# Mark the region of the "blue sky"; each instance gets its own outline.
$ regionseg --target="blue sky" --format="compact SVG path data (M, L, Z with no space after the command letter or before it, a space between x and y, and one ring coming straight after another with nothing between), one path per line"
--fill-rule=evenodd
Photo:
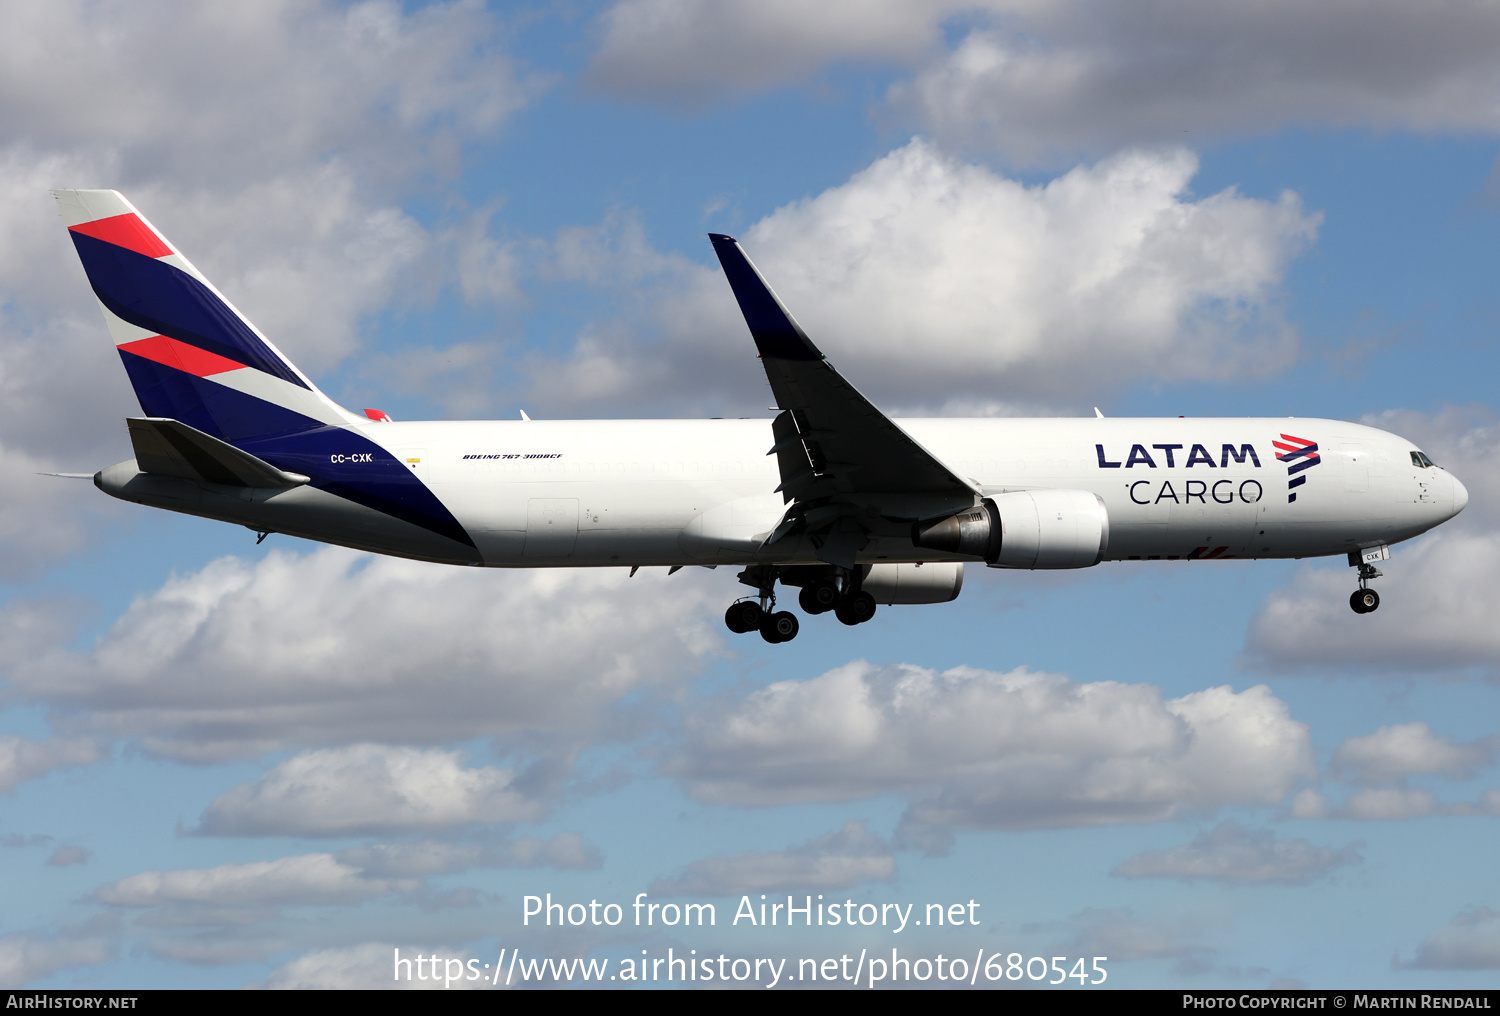
M167 3L20 3L0 48L0 387L0 983L38 987L390 986L392 949L492 964L497 955L628 958L681 950L800 959L899 946L905 955L1102 956L1117 987L1488 987L1500 965L1500 903L1490 847L1500 813L1494 592L1500 559L1500 428L1495 417L1500 17L1484 5L1371 3L823 2L652 0L563 4ZM728 571L478 572L381 559L109 501L87 484L34 474L93 471L130 455L123 418L138 411L46 190L117 187L335 399L400 418L620 418L767 415L765 382L704 234L734 232L843 372L888 411L917 415L1289 415L1361 420L1409 437L1468 485L1470 507L1440 531L1394 549L1377 614L1355 617L1344 561L1109 564L1067 575L971 571L955 604L887 609L858 629L811 620L789 646L728 635L720 617L738 590ZM741 894L905 904L979 902L979 926L890 932L728 926ZM523 897L549 892L562 901L716 903L715 929L523 928Z

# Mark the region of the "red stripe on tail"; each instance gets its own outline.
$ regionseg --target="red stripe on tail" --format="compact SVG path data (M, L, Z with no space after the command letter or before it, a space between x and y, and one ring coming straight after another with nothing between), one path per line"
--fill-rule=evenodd
M73 231L141 254L155 259L173 252L136 214L126 213L68 227Z
M132 353L173 368L201 377L222 373L233 370L245 369L246 365L165 336L158 335L129 342L117 347L122 351Z

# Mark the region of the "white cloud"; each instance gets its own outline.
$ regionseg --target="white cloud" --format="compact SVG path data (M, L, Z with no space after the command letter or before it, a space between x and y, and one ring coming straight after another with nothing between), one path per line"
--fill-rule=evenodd
M146 931L150 950L161 957L197 964L222 964L262 958L290 949L298 938L283 919L285 908L349 908L383 897L398 897L401 904L429 910L452 906L473 906L487 895L464 886L439 892L430 885L429 877L456 874L475 868L539 867L564 868L598 868L602 860L598 849L574 833L562 833L546 840L534 837L474 843L414 842L366 845L338 851L287 856L268 861L223 864L212 868L144 871L99 887L91 896L109 907L140 910L131 923Z
M1318 819L1327 817L1331 813L1329 797L1311 788L1303 788L1293 797L1289 810L1290 816L1294 818L1309 819Z
M1421 969L1460 970L1493 969L1500 968L1500 914L1487 907L1479 907L1455 917L1452 921L1430 933L1418 948L1415 958L1411 962L1398 965Z
M1491 748L1484 744L1455 745L1449 738L1436 736L1424 721L1384 726L1371 734L1346 739L1335 752L1332 761L1332 769L1345 779L1368 784L1399 781L1413 775L1442 775L1457 779L1470 779L1475 768L1488 764L1494 756Z
M1295 796L1287 813L1288 817L1300 819L1340 819L1364 821L1395 821L1438 815L1500 815L1500 791L1484 790L1475 801L1442 802L1431 790L1394 786L1364 788L1349 795L1342 804L1335 804L1329 796L1306 787Z
M1420 131L1495 132L1500 121L1492 96L1500 82L1500 14L1477 0L1415 6L1394 0L1335 0L1325 3L1281 0L1249 6L1224 0L1067 0L1044 4L1023 0L892 0L805 5L745 0L621 0L601 18L602 41L588 73L594 83L614 94L691 107L732 94L803 82L828 65L851 62L917 67L915 75L892 86L884 114L910 118L945 142L992 148L1020 162L1138 145L1310 125ZM963 31L955 46L943 45L943 32Z
M576 833L564 832L547 839L526 837L476 844L457 844L434 841L370 845L342 850L335 855L340 862L358 867L368 875L389 878L419 877L432 874L451 873L474 868L544 867L585 869L599 867L603 860L599 850Z
M890 848L861 822L850 821L837 831L780 852L747 852L731 856L710 858L690 863L678 876L653 883L649 892L659 895L688 896L724 896L755 892L790 892L820 889L841 889L872 881L890 882L897 870Z
M1033 187L950 157L919 138L820 195L783 207L741 234L745 248L812 337L876 402L1009 401L1034 406L1064 400L1076 403L1141 377L1177 381L1267 374L1290 362L1298 342L1277 309L1280 279L1289 261L1315 237L1319 221L1289 192L1271 203L1226 191L1193 201L1185 194L1198 162L1188 151L1128 152ZM550 401L640 398L679 389L702 401L727 387L744 405L760 399L762 379L747 355L751 344L729 287L718 270L663 265L649 326L662 340L644 347L611 329L586 330L569 365L536 371L535 383Z
M127 456L105 455L106 463L96 452L60 451L35 456L0 444L0 577L10 580L33 578L44 568L88 545L101 528L112 522L118 524L130 516L125 506L102 495L89 480L40 475L53 472L91 472ZM110 431L120 430L123 440L125 427L119 419L111 422Z
M910 60L938 47L941 15L966 4L901 0L829 0L811 5L790 0L622 0L602 15L603 40L587 74L593 84L614 94L660 101L677 106L699 106L723 96L803 80L831 62Z
M1388 787L1365 789L1351 795L1339 813L1340 817L1364 820L1398 820L1429 815L1438 810L1439 806L1436 794L1426 790Z
M29 982L70 967L100 964L115 956L116 949L105 940L95 937L61 937L45 938L21 934L0 938L0 988L19 988Z
M1302 885L1329 874L1334 868L1360 861L1356 847L1352 845L1339 849L1315 846L1305 839L1278 840L1271 831L1247 829L1233 822L1224 822L1198 837L1190 844L1163 851L1148 851L1124 861L1111 873L1128 878L1155 877L1172 878L1184 881L1208 880L1236 884L1269 884Z
M154 907L168 905L192 905L236 907L309 906L351 903L388 894L416 889L416 883L408 879L369 878L359 868L343 863L327 852L280 858L272 861L222 865L215 868L142 872L100 887L93 895L102 903L128 907Z
M1003 674L963 667L940 673L909 665L879 667L861 660L806 682L777 682L741 700L717 703L688 718L686 743L667 765L701 801L744 804L845 800L893 792L912 798L901 832L906 841L940 851L948 831L957 828L1026 828L1157 821L1190 809L1212 809L1232 803L1277 803L1313 769L1308 732L1263 685L1237 693L1223 686L1164 701L1155 687L1104 682L1085 684L1022 669Z
M268 751L369 742L437 744L485 736L563 751L577 739L619 728L618 700L632 692L672 688L723 645L712 624L726 594L723 584L693 571L670 578L655 570L628 580L624 569L515 571L457 568L384 558L329 547L304 557L275 552L255 565L224 558L138 599L90 651L54 650L9 662L9 694L52 706L61 724L141 738L148 750L176 758L210 760L258 755ZM269 787L259 799L263 822L274 796Z
M0 113L11 134L42 150L100 146L120 152L129 175L162 173L243 183L341 151L361 151L401 174L446 157L450 137L491 130L528 99L537 85L522 81L499 44L500 22L477 3L438 3L407 14L394 2L333 3L328 0L233 0L206 8L183 0L169 0L146 7L120 0L13 3L8 9L8 30L0 44Z
M1282 0L1248 6L1224 0L1142 0L1130 3L1076 0L1046 5L1014 4L1006 14L970 31L951 52L890 92L891 104L946 141L995 148L1014 160L1031 161L1128 145L1271 131L1291 124L1420 131L1495 132L1500 120L1492 95L1499 84L1500 17L1490 5L1465 0L1419 7L1393 0L1336 0L1324 3Z
M404 948L384 943L363 943L357 945L317 950L299 956L273 971L268 978L248 987L273 990L373 990L492 989L492 985L480 977L470 982L469 953L427 948ZM415 961L416 956L423 956L422 977L418 979ZM410 977L399 979L395 976L398 969L411 971ZM404 969L396 966L398 958L409 962ZM434 960L438 976L432 978Z
M345 747L304 752L277 765L254 783L244 784L219 796L207 807L199 828L209 835L266 835L343 836L377 832L434 829L479 822L512 822L539 819L545 807L518 789L514 770L489 767L464 769L458 752L359 744Z
M22 782L39 777L56 769L93 763L103 756L96 741L84 738L54 738L44 741L37 741L15 735L0 735L0 792L9 792Z

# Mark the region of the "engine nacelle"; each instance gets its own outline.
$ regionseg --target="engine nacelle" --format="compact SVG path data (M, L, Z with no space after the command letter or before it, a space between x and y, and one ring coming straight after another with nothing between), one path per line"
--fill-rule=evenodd
M879 563L872 565L862 581L860 588L872 595L878 604L919 604L948 602L957 598L963 585L964 565L958 562L926 562L922 563Z
M1055 569L1091 567L1104 558L1109 540L1109 522L1107 509L1102 499L1092 492L1062 489L1040 489L998 494L993 500L1001 521L1002 537L998 555L988 563L993 567L1028 569Z

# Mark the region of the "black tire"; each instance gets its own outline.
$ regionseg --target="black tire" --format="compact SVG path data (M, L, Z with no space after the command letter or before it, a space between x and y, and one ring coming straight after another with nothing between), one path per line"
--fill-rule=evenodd
M812 606L808 613L819 614L836 609L839 604L840 596L836 583L825 579L814 583L805 589Z
M727 610L725 616L725 622L730 631L739 634L747 633L757 630L760 626L762 618L762 612L758 603L752 600L743 600L733 603Z
M760 631L763 638L766 642L774 644L791 641L798 633L800 626L796 616L788 611L764 614L761 622Z
M814 587L810 585L802 588L799 594L798 599L799 605L805 614L814 615L821 612L813 595Z
M836 615L841 622L847 625L857 625L872 619L876 610L876 602L871 594L861 591L848 599L837 608Z
M1354 591L1350 598L1350 606L1357 614L1364 614L1372 612L1378 608L1380 600L1378 593L1372 589L1363 589Z

